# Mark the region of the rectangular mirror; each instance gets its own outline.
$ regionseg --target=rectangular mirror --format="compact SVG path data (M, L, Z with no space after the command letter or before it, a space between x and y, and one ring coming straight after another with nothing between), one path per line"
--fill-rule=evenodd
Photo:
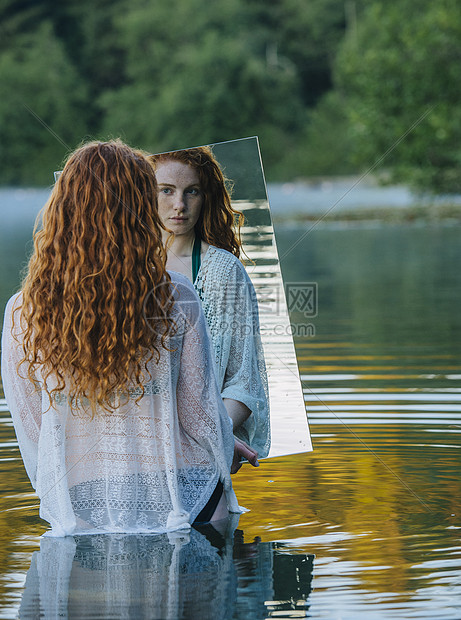
M270 404L271 446L268 458L313 450L312 446L289 317L268 199L264 174L257 136L209 145L226 176L233 184L232 205L245 215L245 223L241 230L247 272L255 288L258 301L261 335L268 378Z

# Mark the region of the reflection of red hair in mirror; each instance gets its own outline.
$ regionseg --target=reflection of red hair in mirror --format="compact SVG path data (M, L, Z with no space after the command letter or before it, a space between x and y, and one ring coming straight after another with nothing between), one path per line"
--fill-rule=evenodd
M155 168L161 163L168 161L176 161L190 166L198 171L201 189L203 193L203 203L199 219L195 227L202 240L209 244L227 250L239 258L241 251L241 245L240 228L243 223L243 214L232 207L230 196L231 189L229 181L225 177L210 147L197 147L183 150L169 152L150 156L150 160Z
M161 240L161 226L157 211L156 182L152 167L145 155L117 141L95 142L84 145L71 154L42 212L43 224L34 235L34 249L22 287L23 295L20 317L24 330L24 360L29 378L33 381L35 371L40 368L43 378L54 377L58 385L48 393L58 393L65 389L71 403L76 399L112 411L128 384L144 391L143 384L149 379L145 362L159 357L159 347L166 346L166 336L171 331L169 277L165 269L166 255Z

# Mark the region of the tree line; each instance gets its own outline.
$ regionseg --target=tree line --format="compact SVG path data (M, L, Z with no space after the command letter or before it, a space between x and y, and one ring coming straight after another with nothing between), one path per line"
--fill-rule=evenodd
M130 143L153 152L259 135L268 179L289 180L305 176L355 173L370 168L385 169L390 178L410 182L424 189L459 191L458 161L461 155L458 137L461 127L457 72L461 46L461 17L456 0L312 0L301 3L296 0L170 0L98 0L69 0L63 4L50 0L2 0L0 34L0 182L4 185L48 185L67 152L75 148L83 139L120 137Z

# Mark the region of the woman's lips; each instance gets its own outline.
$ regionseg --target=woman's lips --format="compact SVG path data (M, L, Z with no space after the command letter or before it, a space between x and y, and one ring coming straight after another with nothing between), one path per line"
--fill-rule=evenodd
M177 221L184 221L188 219L185 217L173 217L169 219L172 219L170 220Z

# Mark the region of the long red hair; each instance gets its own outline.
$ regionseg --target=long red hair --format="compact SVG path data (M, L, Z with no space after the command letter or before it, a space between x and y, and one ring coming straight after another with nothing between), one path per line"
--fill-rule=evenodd
M70 155L46 205L42 211L42 225L34 230L34 249L22 287L22 306L18 308L24 333L23 344L24 358L20 364L26 364L31 381L39 368L50 398L63 391L71 404L89 403L93 415L96 405L110 412L129 386L139 387L144 394L143 383L150 379L146 363L159 355L174 324L169 315L172 306L164 247L161 242L161 226L157 206L155 174L145 154L117 141L87 143ZM57 384L50 391L47 385L48 377L55 378Z
M231 206L231 182L224 175L210 147L196 147L187 149L158 154L149 156L155 170L159 164L170 160L180 162L189 165L198 171L201 189L203 193L203 202L200 216L195 228L201 239L211 245L227 250L236 256L240 258L242 247L240 228L243 223L243 214Z

